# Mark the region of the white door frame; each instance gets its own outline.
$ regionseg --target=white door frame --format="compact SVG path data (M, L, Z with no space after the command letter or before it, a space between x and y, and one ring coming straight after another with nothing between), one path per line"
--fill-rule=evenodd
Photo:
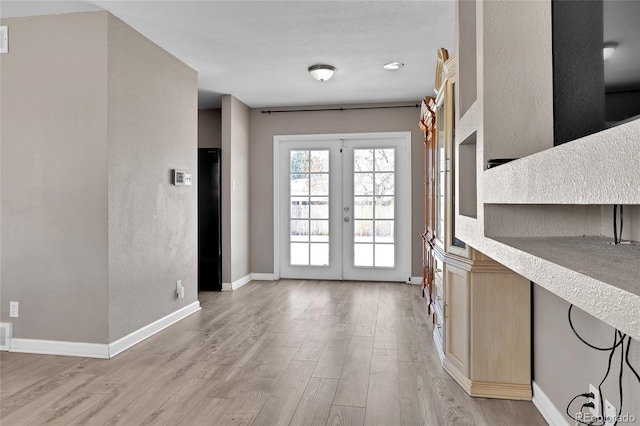
M274 280L280 279L280 238L281 233L280 220L280 204L281 200L280 187L280 146L281 142L296 140L313 142L312 141L332 139L371 139L402 138L407 144L406 148L410 156L411 148L411 131L405 131L403 132L386 132L352 133L320 134L286 135L274 135L273 144L273 238ZM411 277L411 261L406 265L398 265L398 268L406 269L404 276ZM411 212L411 196L412 192L410 188L407 199L408 211ZM409 232L409 241L406 241L408 253L411 253L411 232ZM411 170L410 172L411 161L408 162L409 172L409 182L411 182ZM411 229L411 220L409 219L409 229ZM405 282L410 283L410 278Z

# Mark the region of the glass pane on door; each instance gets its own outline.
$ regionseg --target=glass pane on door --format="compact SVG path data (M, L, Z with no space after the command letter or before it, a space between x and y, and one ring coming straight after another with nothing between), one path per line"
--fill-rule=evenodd
M353 239L354 267L392 268L396 267L395 254L395 168L395 148L383 149L353 149L353 182L354 230Z
M436 169L436 206L436 236L440 241L444 241L445 198L446 161L445 150L445 139L444 126L440 126L437 134ZM437 116L436 120L439 124L444 122L444 103L436 111Z
M289 201L290 206L289 227L289 259L290 265L303 266L329 266L329 150L290 150Z

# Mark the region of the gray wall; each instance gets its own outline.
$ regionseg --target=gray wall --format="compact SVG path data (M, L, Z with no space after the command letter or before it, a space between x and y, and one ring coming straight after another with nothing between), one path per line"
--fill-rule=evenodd
M229 284L251 273L250 256L251 237L250 228L250 198L249 185L250 125L251 117L250 108L231 95L225 95L222 99L222 162L222 239L222 258L223 266L222 275L223 283Z
M170 185L170 168L179 168L197 174L197 73L106 12L5 19L2 24L11 27L11 52L1 56L1 116L2 160L1 175L2 274L0 282L2 321L8 321L9 301L20 301L20 318L12 319L15 338L101 343L109 343L197 300L197 185L181 188ZM186 299L175 299L175 280L182 279L186 290Z
M219 148L222 146L221 137L221 109L206 109L198 111L198 148Z
M109 155L109 338L113 341L197 300L197 72L157 46L115 17L109 16L109 104L108 117ZM170 184L170 169L182 169L195 177L193 186L177 187ZM185 299L175 298L176 280L181 280L185 290Z
M418 128L419 109L415 108L400 108L398 109L379 109L363 110L262 114L260 109L252 109L251 114L250 194L252 203L250 220L251 224L251 271L255 273L273 273L273 135L347 133L412 131L412 276L421 276L421 234L424 228L424 213L422 208L424 201L424 153L423 137ZM395 104L385 104L382 106L390 106Z
M98 343L106 343L108 338L107 203L107 13L94 13L3 19L0 25L8 25L11 36L11 51L0 56L1 182L1 242L2 247L0 287L2 321L8 321L9 301L20 302L20 318L13 318L14 337Z
M589 384L598 385L603 378L608 364L608 352L602 352L591 349L578 340L570 329L567 316L569 303L537 285L534 285L534 379L560 412L565 413L568 402L576 395L589 391ZM572 312L572 318L575 327L583 338L595 346L604 347L612 346L614 328L575 307ZM640 384L627 367L623 381L624 401L622 414L634 415L636 419L640 419ZM620 348L613 359L613 364L609 377L603 386L603 396L611 401L616 408L620 408L618 392L618 381L620 357ZM630 362L640 374L640 342L633 340L630 351ZM573 404L571 412L575 413L586 400L579 398L580 404Z
M553 109L552 100L548 94L552 93L553 81L553 69L551 59L551 28L540 32L541 22L548 22L551 12L551 4L547 2L493 0L475 3L479 17L478 28L478 109L470 108L465 116L466 120L457 123L456 134L463 137L470 133L469 128L477 128L477 145L480 171L484 169L487 160L498 158L520 158L553 147ZM472 49L460 47L460 53L470 52ZM477 199L482 203L483 197L481 191ZM526 66L520 59L526 54ZM477 218L482 219L481 208ZM482 123L479 127L475 127L476 123ZM463 85L459 90L466 90Z

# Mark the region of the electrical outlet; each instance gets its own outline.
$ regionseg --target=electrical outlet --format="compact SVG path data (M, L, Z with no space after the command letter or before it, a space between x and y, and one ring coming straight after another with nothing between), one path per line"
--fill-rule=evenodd
M594 403L594 408L589 407L589 410L592 416L592 418L596 418L600 417L600 394L597 388L591 384L589 384L589 392L593 393L594 397L590 402Z
M615 407L607 400L605 398L604 405L604 414L605 426L612 426L616 424L617 422L617 411Z
M183 294L182 288L182 284L181 280L177 280L176 285L176 296L177 298L181 298L181 294Z
M11 301L10 304L10 317L15 317L15 318L19 317L19 302L15 301Z

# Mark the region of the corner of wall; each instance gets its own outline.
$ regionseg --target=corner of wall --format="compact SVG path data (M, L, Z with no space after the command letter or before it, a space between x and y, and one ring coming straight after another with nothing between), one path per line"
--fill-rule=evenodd
M222 202L223 283L235 282L250 273L250 249L251 245L250 218L250 150L251 112L250 108L232 95L225 95L222 99Z
M8 307L9 300L20 302L20 318L12 318L14 338L32 341L60 341L102 344L108 342L107 269L107 41L106 12L97 12L11 18L2 21L11 27L11 49L0 60L1 81L0 136L2 143L1 173L2 237L0 244L6 248L1 252L3 308Z
M113 342L197 301L197 79L197 72L162 49L116 17L109 18L108 108L108 168L109 300L109 341ZM193 186L172 186L170 177L172 169L181 169L195 177ZM186 293L183 299L175 298L176 280L181 280Z

